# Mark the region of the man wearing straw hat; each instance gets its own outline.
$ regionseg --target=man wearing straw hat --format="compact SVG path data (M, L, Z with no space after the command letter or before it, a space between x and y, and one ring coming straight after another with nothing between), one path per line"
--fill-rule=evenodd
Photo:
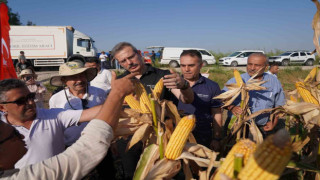
M35 93L35 101L37 108L44 108L43 101L43 96L44 94L47 90L45 86L40 82L38 82L36 81L37 77L37 74L31 69L23 69L19 75L19 78L26 83L27 86L30 92Z
M82 62L75 60L61 65L59 69L59 75L52 77L50 81L51 85L59 87L64 86L63 90L62 90L55 94L50 98L49 103L50 108L55 108L72 109L76 110L81 109L86 109L101 104L105 101L106 97L106 92L99 88L88 85L88 82L95 78L97 73L97 68L85 68ZM78 126L74 126L66 129L65 134L65 144L68 146L72 145L80 136L81 131L83 130L87 123L83 123Z

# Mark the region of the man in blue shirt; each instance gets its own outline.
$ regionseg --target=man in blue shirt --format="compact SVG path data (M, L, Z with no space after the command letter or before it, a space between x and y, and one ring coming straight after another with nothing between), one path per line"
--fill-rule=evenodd
M265 90L257 90L249 91L249 97L250 95L249 103L249 107L251 112L253 113L260 110L270 108L274 108L285 104L285 96L281 84L278 79L274 76L264 72L267 68L268 62L267 56L261 53L254 53L249 56L247 63L247 72L241 75L242 79L245 83L257 72L259 71L258 75L254 78L259 80L266 81L262 86L268 88ZM254 119L257 125L262 132L263 135L266 135L266 132L271 131L275 127L278 122L278 118L276 115L273 121L269 120L270 113L261 114ZM242 111L239 105L241 98L240 96L233 102L234 103L226 108L233 113L231 114L237 115L241 114ZM236 83L235 78L231 78L226 84ZM223 87L223 91L228 91L227 87ZM226 122L225 128L227 127L229 122Z
M193 134L196 139L197 143L201 144L205 146L213 148L215 150L219 150L219 141L221 138L221 131L222 121L221 108L221 103L216 100L211 99L220 94L220 89L219 85L215 82L205 77L201 76L200 71L203 65L202 57L199 51L195 50L184 50L180 56L180 65L182 73L184 78L190 85L194 93L194 101L190 104L185 104L179 100L178 109L183 111L187 114L194 114L196 117L196 126L193 132Z

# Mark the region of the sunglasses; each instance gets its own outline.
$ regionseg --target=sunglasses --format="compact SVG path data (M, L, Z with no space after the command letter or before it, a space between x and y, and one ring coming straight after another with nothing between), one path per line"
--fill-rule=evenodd
M8 137L0 141L0 144L2 144L7 141L15 137L15 136L21 138L22 136L15 128Z
M28 94L26 97L22 97L14 101L2 102L0 102L0 104L6 104L13 103L19 105L24 105L28 102L32 100L32 102L35 98L36 93L32 93Z

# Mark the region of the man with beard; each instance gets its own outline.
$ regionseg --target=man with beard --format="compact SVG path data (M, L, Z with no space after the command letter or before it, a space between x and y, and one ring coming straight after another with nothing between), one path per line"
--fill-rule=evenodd
M219 148L219 142L221 138L222 122L221 107L221 103L217 100L212 99L221 93L219 85L215 82L201 75L200 71L203 65L202 57L199 51L195 50L184 50L180 56L180 65L182 74L184 79L188 81L191 87L194 92L194 100L191 104L187 104L179 102L178 106L178 110L183 110L185 114L194 114L196 117L196 126L192 133L196 139L197 143L201 144L209 148L212 148L217 151Z
M265 90L255 90L249 91L249 108L252 113L263 109L274 108L285 104L285 96L280 82L276 77L265 72L268 64L268 60L267 56L262 53L253 53L248 57L247 64L247 73L241 74L242 80L246 83L254 74L258 72L258 75L254 78L258 80L267 81L260 86L268 88ZM264 137L270 133L278 123L278 115L272 120L270 120L270 113L263 113L255 118L255 122L262 133ZM237 116L241 114L242 110L239 105L241 100L240 95L232 104L227 107L229 111L227 120L224 127L225 133L232 115L232 114ZM231 78L226 84L236 83L235 78ZM226 91L229 89L225 86L222 91Z
M58 154L64 151L65 147L63 139L64 137L64 130L68 127L75 125L79 123L88 121L94 118L96 114L100 111L101 106L97 106L90 109L84 110L45 109L37 109L34 100L35 94L30 92L25 83L17 79L8 79L0 81L0 111L2 111L1 120L5 123L12 125L19 133L23 135L28 151L15 165L15 168L21 168L31 164L33 164L49 158Z

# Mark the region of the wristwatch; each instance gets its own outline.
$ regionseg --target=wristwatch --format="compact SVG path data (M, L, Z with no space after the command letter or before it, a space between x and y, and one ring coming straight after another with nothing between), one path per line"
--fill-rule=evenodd
M183 86L179 89L184 90L185 90L189 88L190 86L189 82L188 81L184 79L184 81L185 81Z

